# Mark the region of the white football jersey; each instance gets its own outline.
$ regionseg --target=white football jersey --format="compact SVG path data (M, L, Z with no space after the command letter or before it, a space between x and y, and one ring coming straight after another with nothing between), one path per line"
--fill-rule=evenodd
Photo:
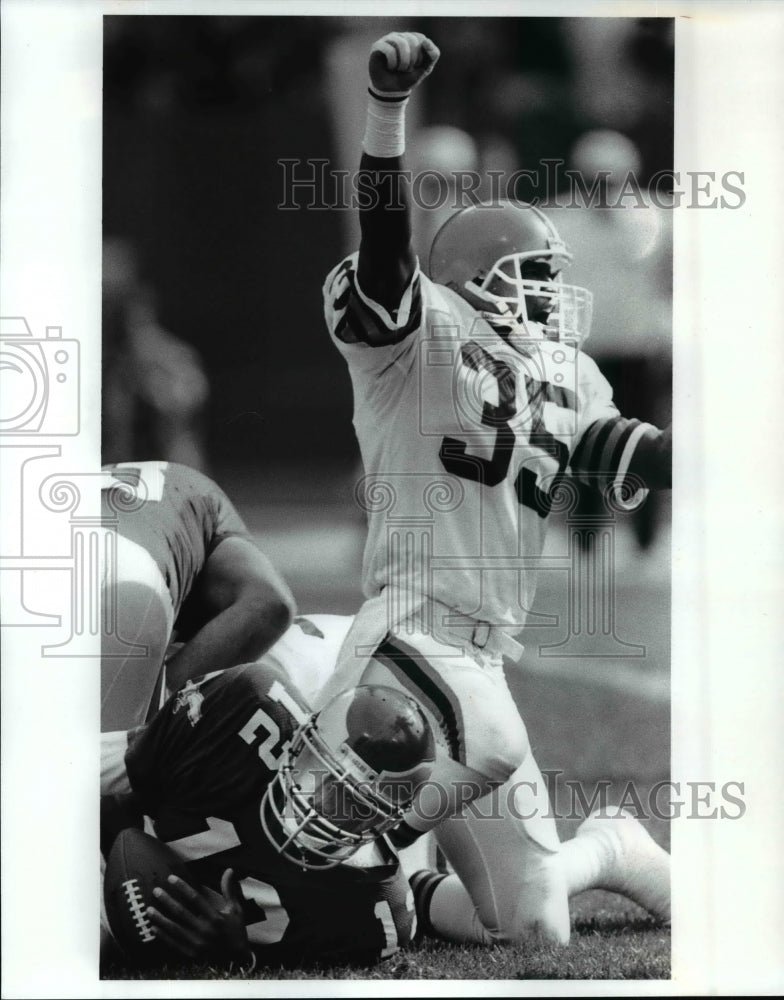
M369 529L363 564L363 591L368 598L389 587L399 592L402 611L432 598L480 621L522 627L534 597L537 563L543 552L547 517L553 503L550 491L557 476L567 471L586 428L607 426L599 450L610 440L619 450L632 430L613 405L611 388L591 358L560 342L517 340L513 348L465 300L416 271L394 316L365 296L356 282L356 253L332 270L324 286L325 314L329 332L348 365L354 391L354 423L366 474L356 495L368 514ZM370 347L373 329L393 334L393 343Z

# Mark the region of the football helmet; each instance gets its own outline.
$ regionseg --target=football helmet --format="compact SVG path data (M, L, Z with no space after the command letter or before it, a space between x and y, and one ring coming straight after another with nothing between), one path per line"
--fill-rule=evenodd
M450 288L476 308L486 321L501 332L515 332L526 338L556 340L579 345L590 333L592 295L587 289L562 283L561 269L570 263L572 258L552 223L538 208L526 203L509 200L477 204L460 210L445 222L434 238L429 260L429 275L433 281Z
M302 868L325 869L343 862L364 845L399 824L419 787L428 778L435 758L435 743L431 728L417 703L401 691L378 685L364 685L344 691L299 726L281 759L277 774L269 784L261 804L261 824L269 840L279 853Z

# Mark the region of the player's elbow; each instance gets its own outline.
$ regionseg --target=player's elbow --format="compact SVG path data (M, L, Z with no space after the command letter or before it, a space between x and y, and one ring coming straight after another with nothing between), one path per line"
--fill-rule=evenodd
M526 946L539 943L554 946L569 944L571 930L567 888L561 872L560 859L541 857L541 867L534 864L532 854L527 865L520 864L517 870L507 873L503 890L496 898L492 913L481 912L479 916L489 941L495 944Z
M286 588L279 590L265 602L260 602L259 611L263 610L263 616L268 624L269 630L277 633L277 637L281 636L290 626L297 611L295 601L290 591Z
M243 595L242 602L247 643L261 652L277 641L290 626L297 610L295 600L288 588L283 585L272 591L266 589L262 592L250 592Z
M530 749L530 745L526 728L518 715L499 710L498 705L485 705L481 718L481 730L484 737L481 763L474 766L495 784L502 784L507 781L522 763Z

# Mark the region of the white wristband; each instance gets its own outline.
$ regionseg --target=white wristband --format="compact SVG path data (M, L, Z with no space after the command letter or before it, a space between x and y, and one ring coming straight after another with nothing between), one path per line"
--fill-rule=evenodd
M363 150L371 156L386 158L401 156L405 149L405 109L409 99L410 91L391 93L380 95L370 89L368 102L365 134L363 140Z

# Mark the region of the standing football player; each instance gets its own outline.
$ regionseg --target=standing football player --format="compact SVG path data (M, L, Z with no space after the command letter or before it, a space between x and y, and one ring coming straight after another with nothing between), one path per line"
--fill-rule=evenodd
M102 735L102 848L105 857L119 829L138 824L168 845L185 862L202 894L176 879L156 888L152 911L145 914L176 957L247 962L249 949L267 964L317 962L376 961L411 940L415 927L413 895L384 834L400 821L418 786L429 777L434 754L433 733L416 703L402 692L377 685L349 689L314 714L287 675L269 665L253 663L208 675L183 687L143 728ZM103 916L112 932L112 913Z
M101 731L128 729L145 721L162 681L162 667L169 648L173 650L166 663L166 684L171 691L203 673L253 660L266 651L286 630L294 612L294 601L288 586L256 545L227 495L209 478L189 467L167 462L144 462L107 465L101 497L104 517L117 523L115 558L105 558L102 591L105 623L102 639L101 686Z
M523 650L516 640L532 604L549 511L558 496L554 486L566 472L588 481L631 509L649 489L670 486L670 434L619 415L609 385L580 345L589 333L591 297L587 290L564 284L561 273L570 256L545 214L530 205L506 200L459 210L435 235L427 277L413 254L403 160L405 142L404 111L411 92L433 69L440 54L433 41L418 33L391 33L375 43L370 52L368 113L357 187L360 194L361 248L331 271L324 285L325 315L331 337L347 363L354 391L354 422L365 468L365 501L369 522L363 569L364 603L343 647L337 668L318 700L359 683L384 683L408 691L422 706L441 742L433 779L394 838L401 847L507 781L515 795L498 797L524 819L513 827L529 847L522 888L542 904L520 907L519 893L501 915L493 895L504 866L480 864L484 851L504 855L490 824L476 824L488 843L466 849L466 825L461 818L439 826L438 839L477 906L482 923L500 936L520 933L520 922L543 929L556 941L569 938L567 895L560 868L551 863L560 848L525 728L504 679L502 656L518 662Z

